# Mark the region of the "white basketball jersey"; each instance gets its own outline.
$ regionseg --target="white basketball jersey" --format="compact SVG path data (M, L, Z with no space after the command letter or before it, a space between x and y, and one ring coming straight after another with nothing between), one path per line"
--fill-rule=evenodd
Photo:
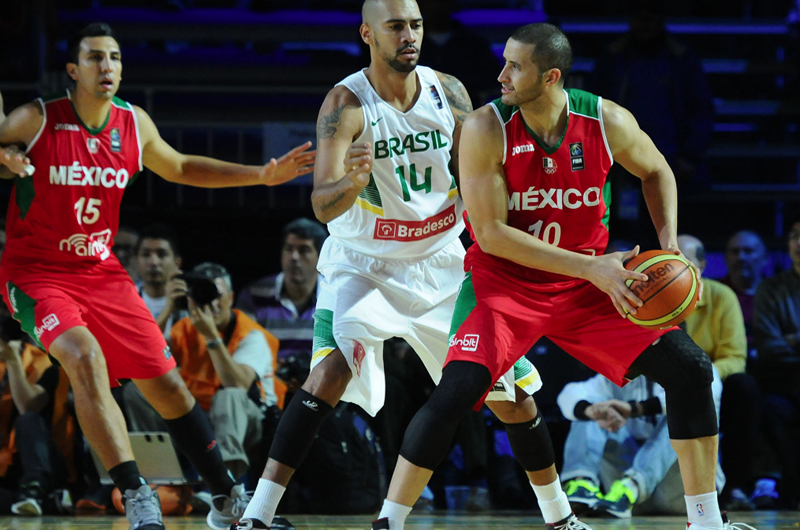
M367 142L372 146L373 164L370 182L362 191L353 206L345 213L328 224L329 233L342 244L359 252L380 258L406 259L428 255L439 250L458 237L464 228L462 203L449 168L455 122L436 73L430 68L418 66L415 71L421 87L420 95L412 108L404 113L386 103L372 87L363 70L348 77L339 83L353 92L360 100L364 117L363 133L354 142Z

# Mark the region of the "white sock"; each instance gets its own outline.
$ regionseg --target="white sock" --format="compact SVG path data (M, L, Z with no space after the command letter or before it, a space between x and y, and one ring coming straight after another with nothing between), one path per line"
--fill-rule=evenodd
M531 485L536 495L538 503L545 521L545 523L556 523L570 516L572 512L568 499L561 486L558 476L553 483L543 486Z
M711 529L723 529L723 524L719 507L717 494L715 490L714 492L692 496L685 495L685 499L687 508L688 522L694 524Z
M274 518L277 506L287 488L274 482L261 478L251 500L248 504L243 515L240 519L256 519L269 526Z
M384 502L378 519L388 518L390 530L403 530L405 520L412 510L412 507L407 506L392 502L387 499Z

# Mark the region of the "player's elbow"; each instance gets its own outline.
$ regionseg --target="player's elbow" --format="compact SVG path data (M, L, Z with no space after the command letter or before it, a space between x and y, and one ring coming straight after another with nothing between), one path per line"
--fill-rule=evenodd
M501 234L499 234L495 226L491 224L473 224L473 232L478 243L482 251L488 254L500 256L502 245Z

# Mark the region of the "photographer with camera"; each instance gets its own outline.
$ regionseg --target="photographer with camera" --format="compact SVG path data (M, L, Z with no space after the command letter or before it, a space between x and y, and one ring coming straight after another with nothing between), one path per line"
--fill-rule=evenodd
M175 323L171 330L171 349L179 368L179 372L191 393L208 416L218 442L224 461L235 477L245 474L250 462L250 450L262 446L263 421L269 407L280 403L285 389L274 381L274 360L279 344L277 339L241 311L232 309L233 297L231 278L224 266L211 263L204 263L178 278L186 285L186 299L189 309L189 316ZM133 431L166 430L160 425L161 419L134 386L126 385L124 397L126 412ZM180 306L182 301L179 296L173 303Z
M148 227L143 231L136 246L135 259L138 275L142 279L139 294L169 343L171 325L189 315L186 303L187 284L180 276L181 259L175 231L169 226L162 224L156 224Z

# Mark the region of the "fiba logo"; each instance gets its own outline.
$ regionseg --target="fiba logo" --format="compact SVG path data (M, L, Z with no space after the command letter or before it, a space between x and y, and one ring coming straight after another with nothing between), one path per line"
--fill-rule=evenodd
M387 221L382 219L378 219L376 225L376 235L381 239L394 239L397 234L397 223L393 221Z
M97 256L102 260L107 259L110 255L110 248L107 246L111 239L111 230L107 229L100 232L93 233L89 235L82 233L78 233L60 241L59 246L59 251L72 252L81 257L90 257Z
M460 346L463 351L469 351L473 352L476 351L479 343L479 334L467 334L461 339L457 338L455 335L450 338L449 345L451 347Z

